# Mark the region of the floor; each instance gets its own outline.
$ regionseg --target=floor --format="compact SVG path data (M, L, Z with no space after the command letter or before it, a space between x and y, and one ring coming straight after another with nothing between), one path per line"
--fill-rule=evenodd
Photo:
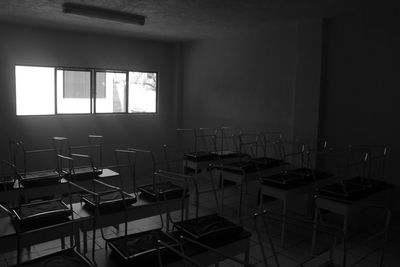
M264 228L259 231L264 249L268 265L265 264L260 247L260 241L257 237L253 216L256 211L256 195L257 182L248 184L248 191L245 195L241 219L245 229L252 233L250 244L250 262L256 266L277 266L276 258L279 262L279 266L298 266L310 258L312 230L304 223L298 223L297 219L289 220L284 243L281 243L281 234L280 221L272 218L267 219L269 236ZM384 258L384 267L400 266L400 217L393 216L391 222ZM354 262L359 259L377 243L377 238L368 243L359 245L358 241L362 240L367 232L372 230L367 227L366 231L354 235L348 243L349 247L356 246L348 251L347 257L348 263ZM238 199L239 190L238 186L232 185L226 187L223 215L232 220L238 221ZM24 259L34 258L60 249L60 241L53 241L31 247L30 253L24 251ZM129 223L129 232L141 231L148 229L157 228L160 224L159 216L157 216ZM217 211L214 196L210 193L203 193L200 199L200 215L213 213ZM324 232L316 241L316 251L330 248L334 241L329 234ZM16 263L16 252L0 254L0 266L9 266ZM362 260L357 266L378 266L380 250ZM281 202L271 199L264 199L264 208L271 211L279 212L281 208ZM101 253L105 248L105 243L100 234L96 234L95 245L95 253ZM303 266L315 266L328 258L329 253L323 253L307 263ZM342 257L340 240L336 240L337 244L333 250L333 259L337 262L341 262ZM222 267L243 266L232 260L225 260L218 265ZM331 214L323 214L325 220L331 223L338 223L339 219ZM117 234L113 227L105 229L107 237ZM291 217L304 219L304 215L299 215L298 211L289 213ZM194 216L195 210L193 201L191 199L190 216ZM207 188L209 184L205 183L201 185L201 190ZM176 218L178 214L174 213L171 218ZM105 265L101 262L97 262L100 267ZM243 254L237 257L243 259ZM276 251L275 257L272 248ZM267 237L271 237L270 243Z

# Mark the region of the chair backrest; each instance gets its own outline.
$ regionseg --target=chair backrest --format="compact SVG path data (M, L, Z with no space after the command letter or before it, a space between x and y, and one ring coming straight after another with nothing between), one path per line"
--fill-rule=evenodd
M313 222L313 221L296 217L292 217L269 211L263 211L260 213L256 213L253 218L256 233L259 246L262 254L263 262L265 266L269 266L269 260L273 261L274 265L279 266L283 266L278 256L277 246L282 245L275 240L271 231L283 223L287 224L287 227L292 229L290 232L294 238L303 244L310 244L310 248L311 253L309 258L302 259L303 262L298 266L309 266L303 264L312 259L316 255L320 255L325 252L328 253L325 264L331 263L338 258L334 256L334 252L337 251L339 242L343 242L340 250L343 257L341 263L346 261L346 242L343 231L336 227L325 224ZM272 251L273 257L272 259L267 256L266 243ZM289 231L287 231L285 240L290 239ZM318 239L316 238L323 234L324 239ZM314 251L317 246L318 248L318 252ZM320 266L332 266L330 265L317 265Z
M115 149L114 152L116 163L115 169L116 168L117 169L119 180L120 188L124 190L124 182L127 178L132 184L132 191L135 195L137 194L136 177L135 166L137 154L137 152L132 150L124 149Z
M209 152L217 151L216 142L217 128L177 128L177 132L179 135L180 139L179 141L181 146L187 148L183 150L186 153Z
M242 131L240 128L227 126L223 126L223 127L218 128L216 132L216 145L217 151L229 151L238 152L237 149L237 143L234 136L238 136Z
M134 169L134 174L135 188L136 186L136 182L143 182L139 179L143 177L138 177L137 172L138 174L138 171L141 176L143 175L147 179L147 175L151 176L153 185L155 182L156 162L154 154L151 150L140 149L136 148L127 148L127 150L135 152L134 163L133 161ZM139 156L141 155L145 157L143 157ZM146 160L142 161L140 161L144 159ZM141 167L140 169L138 168Z
M349 145L349 153L359 153L368 154L368 158L366 160L365 165L364 176L368 178L384 179L385 175L386 159L388 151L388 147L385 145Z
M57 170L57 161L56 152L53 148L49 148L35 149L27 150L23 141L10 141L9 144L11 158L11 162L16 168L18 173L22 174L26 174L30 172L42 170Z
M0 187L0 191L7 191L13 188L15 181L19 180L18 179L17 175L18 177L16 166L10 162L5 160L1 160L0 165L0 180L2 187L1 189Z
M281 132L261 131L263 132L259 132L259 138L263 155L264 157L268 157L277 159L282 160L284 159L284 151L282 151L281 142L282 144L283 139L283 135Z
M189 186L194 177L174 172L170 172L162 170L160 170L155 173L155 179L157 184L168 182L177 186L182 189L182 193L179 197L173 200L179 200L181 204L180 215L179 221L183 221L184 219L186 208L184 203L188 201L190 189ZM159 212L162 228L168 224L164 224L163 216L162 215L164 209L166 214L166 218L171 224L175 223L170 213L170 199L167 199L167 194L163 193L154 183L154 192L156 192L157 205L159 209L160 213Z
M346 159L346 176L347 178L355 176L362 177L366 178L368 175L368 164L370 160L369 157L370 157L370 153L368 148L351 145L348 147Z

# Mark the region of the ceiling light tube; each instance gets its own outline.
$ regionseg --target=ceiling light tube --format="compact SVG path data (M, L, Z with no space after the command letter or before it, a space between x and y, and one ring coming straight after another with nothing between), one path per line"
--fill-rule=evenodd
M74 3L65 3L62 5L63 9L63 13L72 14L90 17L103 19L107 20L133 24L144 25L145 23L145 16L140 15L131 13L113 10L95 6L92 6Z

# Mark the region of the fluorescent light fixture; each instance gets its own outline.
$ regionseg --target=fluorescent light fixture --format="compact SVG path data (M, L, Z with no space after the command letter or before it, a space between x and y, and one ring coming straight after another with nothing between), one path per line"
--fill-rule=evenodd
M75 3L65 3L61 6L63 7L63 12L65 13L78 15L96 18L125 23L129 23L133 24L144 25L145 23L145 16L140 15L131 13L113 10L100 7L96 6L92 6Z

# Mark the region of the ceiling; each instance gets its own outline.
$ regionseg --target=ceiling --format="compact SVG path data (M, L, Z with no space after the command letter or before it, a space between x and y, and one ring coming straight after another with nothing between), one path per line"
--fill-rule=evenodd
M72 29L94 32L101 32L147 38L177 41L209 38L232 34L239 34L251 31L259 31L273 25L278 21L293 21L301 19L331 17L354 11L361 0L90 0L0 0L0 20L11 21L33 25ZM146 24L142 26L109 21L62 13L62 6L63 2L70 2L103 7L121 11L134 13L146 16Z

